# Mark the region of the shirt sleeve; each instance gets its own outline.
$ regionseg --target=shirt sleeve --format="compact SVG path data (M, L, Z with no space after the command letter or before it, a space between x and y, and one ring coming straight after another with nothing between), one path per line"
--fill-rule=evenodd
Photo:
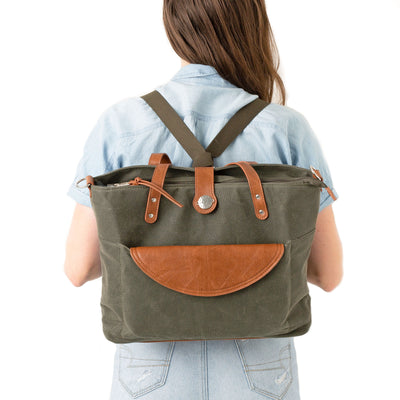
M78 203L86 206L91 207L88 187L78 188L75 183L88 175L95 176L117 169L117 164L115 154L116 143L117 138L116 131L117 127L114 114L111 107L102 113L89 135L85 143L82 156L76 168L75 176L66 194ZM84 186L85 182L84 180L81 185Z
M318 139L315 134L306 118L300 113L292 109L293 114L289 120L287 127L288 140L292 159L292 164L303 168L310 169L310 165L319 171L325 184L330 188L337 199L339 197L333 185L333 182L329 167ZM326 207L334 202L333 198L329 194L326 189L323 188L321 192L319 212Z

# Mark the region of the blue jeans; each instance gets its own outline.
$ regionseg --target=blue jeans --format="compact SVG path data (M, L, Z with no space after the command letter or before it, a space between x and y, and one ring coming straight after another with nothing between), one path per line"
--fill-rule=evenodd
M132 399L157 400L300 400L296 354L293 338L274 338L272 339L251 339L195 341L119 344L116 348L113 379L110 400L128 400Z

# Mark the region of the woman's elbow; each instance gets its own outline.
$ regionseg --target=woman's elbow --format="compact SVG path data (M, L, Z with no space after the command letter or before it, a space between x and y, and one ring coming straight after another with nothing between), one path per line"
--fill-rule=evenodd
M67 260L66 260L64 264L64 272L67 277L72 284L76 287L81 287L86 281L82 273L79 273L79 268L77 268Z
M343 276L343 250L342 245L335 222L332 207L331 205L320 212L317 219L316 229L308 261L307 276L309 282L315 284L327 292L331 292L341 283Z
M326 292L331 292L339 286L342 281L343 277L343 264L341 259L331 263L324 268L316 268L316 265L309 264L308 269L307 278L309 282L316 285L322 289Z
M87 282L101 277L102 275L102 271L101 264L99 259L94 260L91 262L85 262L85 260L79 261L69 261L67 258L64 265L64 271L66 275L71 282L75 287L79 287Z
M83 205L77 204L75 209L66 243L65 252L64 272L74 286L79 287L88 281L97 278L101 276L101 267L99 251L99 242L95 217L92 209Z
M331 292L338 287L341 282L343 277L343 273L341 271L341 273L327 281L322 284L321 288L326 292Z

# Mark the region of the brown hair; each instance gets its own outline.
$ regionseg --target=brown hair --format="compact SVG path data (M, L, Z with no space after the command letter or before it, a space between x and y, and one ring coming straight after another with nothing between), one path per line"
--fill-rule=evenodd
M261 99L271 102L276 87L280 95L280 103L284 105L286 100L285 88L282 80L278 73L279 63L279 56L275 41L266 11L265 0L164 0L163 13L163 20L167 36L175 52L183 59L191 63L210 65L214 67L221 77L252 94L257 94Z

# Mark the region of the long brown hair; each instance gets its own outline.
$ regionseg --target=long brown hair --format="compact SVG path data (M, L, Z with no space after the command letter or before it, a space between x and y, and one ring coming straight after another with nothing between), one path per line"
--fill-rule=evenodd
M175 52L183 59L191 63L210 65L214 67L221 77L252 94L256 94L262 99L271 103L275 88L280 93L280 103L284 105L286 101L286 94L284 84L278 73L280 59L273 34L266 11L265 0L164 0L163 13L163 20L167 36Z

